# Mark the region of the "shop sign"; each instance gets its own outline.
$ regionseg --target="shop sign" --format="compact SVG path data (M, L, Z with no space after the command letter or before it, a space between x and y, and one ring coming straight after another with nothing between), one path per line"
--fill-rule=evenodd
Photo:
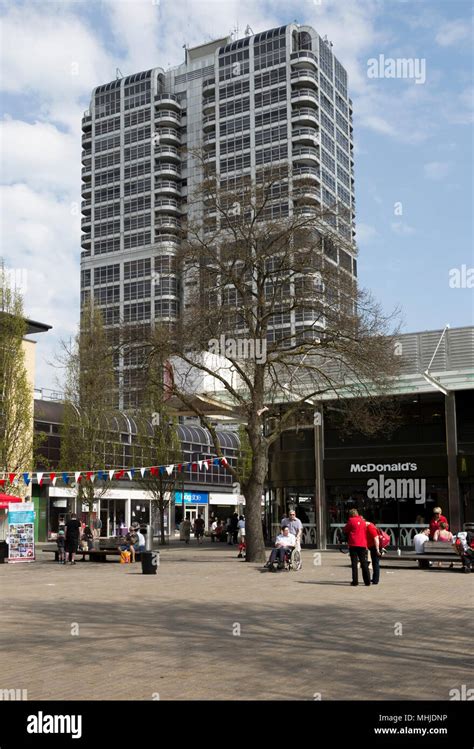
M207 505L209 501L209 492L192 492L184 491L184 499L185 505ZM183 504L183 497L182 492L175 492L175 501L176 505Z

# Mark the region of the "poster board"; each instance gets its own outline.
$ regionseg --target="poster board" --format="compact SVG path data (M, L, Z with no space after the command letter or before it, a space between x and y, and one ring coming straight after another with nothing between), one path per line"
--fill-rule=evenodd
M8 561L13 563L18 562L30 562L35 560L34 524L35 520L34 504L30 501L16 504L9 504L8 513L8 534L9 552Z

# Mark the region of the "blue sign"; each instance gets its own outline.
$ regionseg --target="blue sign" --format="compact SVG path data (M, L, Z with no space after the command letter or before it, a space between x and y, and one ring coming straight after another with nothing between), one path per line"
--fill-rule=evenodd
M184 491L184 499L185 505L204 505L208 504L209 500L209 492L194 492ZM179 492L175 492L175 501L176 505L183 504L183 499L182 492L177 491Z

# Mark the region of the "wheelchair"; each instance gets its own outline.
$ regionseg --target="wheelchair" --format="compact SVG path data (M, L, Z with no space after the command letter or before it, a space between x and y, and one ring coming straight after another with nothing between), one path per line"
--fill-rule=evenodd
M287 571L299 571L302 567L302 559L300 547L297 546L290 551L289 553L286 549L284 557L283 568ZM267 562L266 567L270 570L275 571L275 566L278 562L272 562L274 563Z

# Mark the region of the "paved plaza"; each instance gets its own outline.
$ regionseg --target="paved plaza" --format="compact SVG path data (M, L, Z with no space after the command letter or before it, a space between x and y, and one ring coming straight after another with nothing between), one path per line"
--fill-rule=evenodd
M259 565L239 561L236 548L208 542L198 548L193 541L189 547L175 543L162 551L157 575L142 575L140 565L82 563L64 567L51 561L51 556L38 551L38 563L20 565L0 564L0 636L1 658L0 689L27 689L29 700L78 699L160 700L285 699L368 699L449 700L449 690L472 684L472 584L474 576L447 569L383 568L379 586L351 588L349 558L337 552L322 552L319 559L311 549L303 551L303 569L297 572L264 573Z

